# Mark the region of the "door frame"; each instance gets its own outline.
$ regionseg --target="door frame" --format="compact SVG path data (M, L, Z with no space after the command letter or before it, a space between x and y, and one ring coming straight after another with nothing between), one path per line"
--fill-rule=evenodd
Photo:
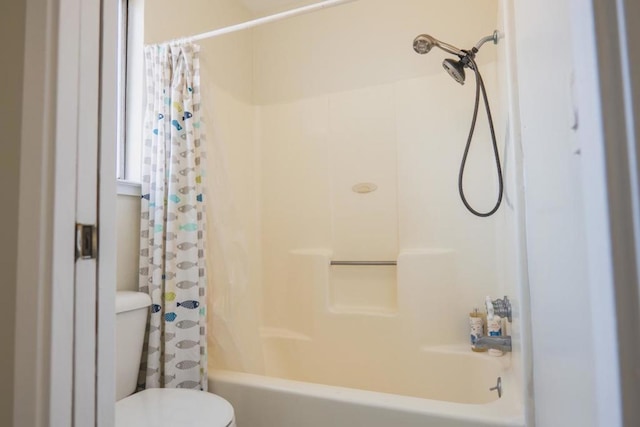
M95 260L75 262L76 221L96 224L98 138L109 134L108 130L98 134L100 92L98 87L100 56L101 0L26 0L26 10L23 103L22 109L17 270L16 312L14 404L13 425L61 427L96 424L96 404L101 408L97 416L107 422L100 425L113 425L113 404L103 405L95 399L98 388L104 397L110 392L103 368L98 370L96 387L96 347L103 352L97 362L108 367L106 345L113 347L109 326L115 322L103 319L96 345L96 281L102 278L100 294L115 286L113 264L109 273L104 266L96 273ZM103 237L115 227L108 226L100 232L104 239L104 259L109 260L110 247L115 248L114 236ZM103 176L104 191L108 191L110 175ZM100 154L100 161L109 162L109 151ZM113 369L109 368L108 379L113 382ZM104 309L97 320L106 316ZM115 195L115 181L111 186Z
M116 394L115 373L115 300L117 284L117 238L116 205L117 201L116 178L116 142L118 137L117 126L118 92L118 34L117 34L120 0L102 0L100 106L98 196L99 257L98 261L97 316L97 347L96 368L97 384L96 407L97 427L112 427L115 423L115 398Z

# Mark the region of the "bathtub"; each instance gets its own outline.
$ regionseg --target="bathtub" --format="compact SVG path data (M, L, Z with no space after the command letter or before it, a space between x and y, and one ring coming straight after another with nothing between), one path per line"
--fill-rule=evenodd
M391 392L373 391L374 385L370 383L362 386L370 390L344 386L334 379L333 384L324 384L223 370L211 370L209 378L209 390L227 399L235 407L236 419L239 427L428 427L485 427L493 426L524 427L524 418L520 395L510 369L510 355L499 358L474 353L463 347L429 347L421 349L425 369L421 372L416 372L404 391L392 383L379 384L378 389ZM503 398L498 398L497 392L489 392L498 376L502 379ZM400 363L397 368L400 373L403 369Z

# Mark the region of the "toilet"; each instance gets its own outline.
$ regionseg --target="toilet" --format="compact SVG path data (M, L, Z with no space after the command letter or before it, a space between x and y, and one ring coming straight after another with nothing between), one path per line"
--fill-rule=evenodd
M115 427L235 427L234 412L232 405L221 397L208 392L180 389L149 389L135 393L148 313L152 301L146 293L122 291L116 293L116 401Z

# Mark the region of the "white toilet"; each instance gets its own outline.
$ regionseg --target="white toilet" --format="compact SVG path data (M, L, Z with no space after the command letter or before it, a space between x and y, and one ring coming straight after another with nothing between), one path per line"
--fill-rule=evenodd
M116 427L235 427L233 406L224 399L208 392L179 389L148 389L134 394L142 351L146 322L151 301L150 297L142 292L117 292L116 302Z

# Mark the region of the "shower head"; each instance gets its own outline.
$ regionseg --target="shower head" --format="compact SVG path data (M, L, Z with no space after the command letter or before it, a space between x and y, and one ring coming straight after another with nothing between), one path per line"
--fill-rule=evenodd
M438 40L431 36L426 34L421 34L414 39L413 44L414 51L420 54L426 54L430 52L433 47L437 47L451 54L457 55L461 57L465 55L461 50L456 47Z
M454 80L463 86L465 81L465 76L464 65L460 59L458 61L448 58L442 62L443 67Z
M443 67L455 81L463 85L465 80L465 74L464 67L472 68L473 60L476 54L485 43L491 41L495 44L499 42L500 35L496 29L490 36L483 37L474 47L469 50L462 50L454 46L439 40L427 34L422 34L416 37L413 42L413 47L416 52L420 54L426 54L435 46L448 53L458 56L460 60L448 59L443 60Z
M425 34L421 34L414 39L413 45L413 49L419 54L427 54L433 47L437 45L437 41L431 36Z

